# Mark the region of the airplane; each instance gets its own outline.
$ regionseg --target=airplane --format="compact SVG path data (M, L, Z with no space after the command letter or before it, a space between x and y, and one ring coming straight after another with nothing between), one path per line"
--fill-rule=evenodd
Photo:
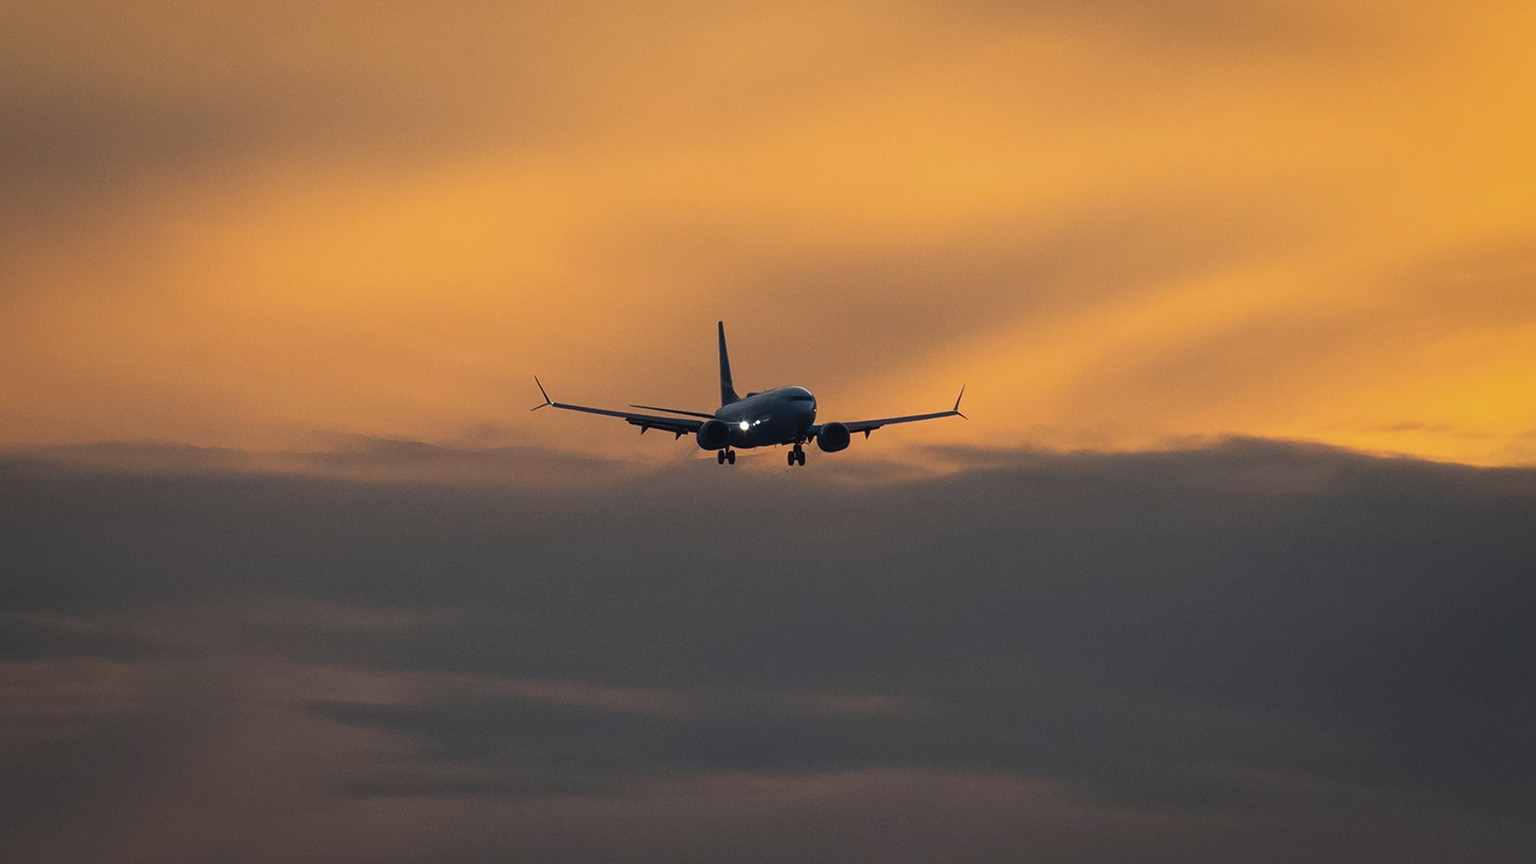
M739 396L734 389L723 322L718 323L721 407L712 413L638 405L629 407L679 416L637 413L553 402L536 375L534 379L545 401L531 410L549 407L619 418L640 428L641 435L652 428L674 433L675 440L692 433L700 449L717 451L717 464L736 464L736 448L747 449L766 446L793 445L788 454L788 465L806 465L804 445L813 440L822 451L832 453L848 448L853 434L861 432L866 436L882 426L956 416L966 419L959 409L964 387L950 410L914 415L846 422L815 423L817 404L814 395L804 387L786 386Z

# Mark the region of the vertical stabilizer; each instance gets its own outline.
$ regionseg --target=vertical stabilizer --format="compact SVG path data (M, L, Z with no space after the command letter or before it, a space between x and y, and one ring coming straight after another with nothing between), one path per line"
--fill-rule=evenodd
M718 322L721 399L722 406L738 401L740 397L735 393L727 350L723 321Z

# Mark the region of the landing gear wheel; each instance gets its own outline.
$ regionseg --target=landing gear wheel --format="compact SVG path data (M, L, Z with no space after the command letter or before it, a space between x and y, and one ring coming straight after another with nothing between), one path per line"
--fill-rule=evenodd
M726 451L722 450L717 452L717 464L725 465L726 457Z
M730 464L734 465L736 461L736 453L733 451L726 451L725 456L726 461Z
M787 462L789 466L793 466L797 464L797 457L796 452L792 451L787 454L788 458Z
M797 460L799 465L803 467L806 463L806 456L804 451L801 450L796 453Z

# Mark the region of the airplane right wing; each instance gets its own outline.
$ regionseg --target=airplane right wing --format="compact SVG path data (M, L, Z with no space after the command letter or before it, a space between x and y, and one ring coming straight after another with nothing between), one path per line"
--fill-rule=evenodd
M963 385L952 409L946 411L886 418L845 422L841 423L849 433L862 432L867 438L871 432L883 426L955 416L967 419L959 409L964 389ZM809 431L812 437L817 435L824 424L818 424Z
M679 438L686 434L694 434L705 421L704 419L692 419L681 417L670 417L613 410L555 402L549 398L540 381L535 376L535 380L545 401L531 410L548 407L614 417L622 419L631 424L639 427L642 434L650 429L659 429L670 432Z

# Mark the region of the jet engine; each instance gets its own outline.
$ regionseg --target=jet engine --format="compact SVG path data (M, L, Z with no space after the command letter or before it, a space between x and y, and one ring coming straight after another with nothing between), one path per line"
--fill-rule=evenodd
M831 422L822 425L816 437L816 443L823 452L836 452L847 448L851 440L851 434L844 424L836 422Z
M726 448L729 442L730 430L726 423L718 419L712 419L703 423L698 429L695 435L698 446L705 450L721 450Z

